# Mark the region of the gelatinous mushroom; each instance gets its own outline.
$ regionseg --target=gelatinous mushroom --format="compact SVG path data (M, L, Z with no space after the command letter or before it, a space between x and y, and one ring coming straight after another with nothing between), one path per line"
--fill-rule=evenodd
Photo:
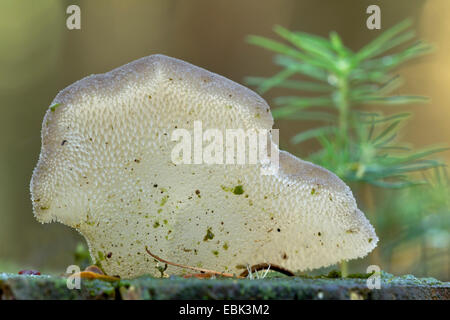
M254 165L176 164L171 161L171 152L176 142L170 138L174 128L193 129L194 121L202 121L203 129L272 129L273 121L268 104L254 92L230 80L180 60L160 55L153 55L135 61L104 74L89 76L67 87L58 94L45 115L42 130L42 150L31 181L31 193L35 216L41 223L57 221L75 228L86 238L93 258L107 274L130 278L145 274L159 274L157 261L145 253L145 248L167 260L186 265L239 274L246 265L271 264L295 271L327 266L341 261L365 256L374 249L378 240L373 228L358 208L350 189L334 174L316 165L303 161L284 151L280 151L279 172L272 175L261 175L262 161ZM179 274L186 271L170 265L166 273Z

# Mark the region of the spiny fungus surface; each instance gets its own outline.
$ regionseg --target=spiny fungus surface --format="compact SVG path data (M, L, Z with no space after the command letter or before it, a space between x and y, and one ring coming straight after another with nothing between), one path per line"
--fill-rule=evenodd
M177 142L171 140L171 133L178 127L193 131L194 121L201 121L204 129L272 129L273 121L268 104L254 92L223 77L180 60L160 55L152 55L135 61L104 74L89 76L67 87L56 96L44 118L42 130L42 150L31 180L31 191L34 214L41 223L57 221L77 229L86 239L93 259L107 274L130 278L145 274L160 275L157 261L147 254L145 248L166 260L181 264L238 274L249 265L267 263L295 271L317 268L364 256L374 249L378 240L373 228L357 206L351 191L338 177L322 168L280 150L279 172L271 175L260 174L264 163L240 165L200 164L174 164L170 154ZM169 266L167 274L182 274L186 270Z

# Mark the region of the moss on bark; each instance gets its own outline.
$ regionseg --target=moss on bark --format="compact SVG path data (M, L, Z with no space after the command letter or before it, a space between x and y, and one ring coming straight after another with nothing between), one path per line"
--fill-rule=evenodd
M290 277L272 277L265 279L248 280L226 279L186 279L178 277L172 277L165 279L146 277L110 283L97 280L82 280L81 290L69 290L66 285L66 278L50 276L24 276L0 273L0 299L168 299L450 299L450 283L428 278L419 279L409 275L398 277L383 273L381 283L381 289L371 290L367 288L366 279L350 278L320 278Z

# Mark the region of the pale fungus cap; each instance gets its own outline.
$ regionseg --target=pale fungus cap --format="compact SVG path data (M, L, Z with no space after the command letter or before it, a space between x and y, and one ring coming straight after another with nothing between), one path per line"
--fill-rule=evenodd
M171 152L176 142L171 140L171 134L176 127L192 130L194 121L202 120L203 129L272 129L273 121L268 104L254 92L223 77L180 60L160 55L152 55L130 63L104 74L89 76L67 87L57 95L45 116L42 129L42 151L31 181L31 190L34 213L39 222L57 221L77 229L87 239L92 257L107 274L130 278L145 274L158 275L157 261L145 252L145 247L158 256L175 263L239 274L244 266L266 263L295 271L313 269L364 256L374 249L378 240L373 228L357 206L351 191L335 174L280 150L280 169L276 175L261 175L261 165L237 165L175 164L171 161ZM169 266L168 274L183 274L186 270Z

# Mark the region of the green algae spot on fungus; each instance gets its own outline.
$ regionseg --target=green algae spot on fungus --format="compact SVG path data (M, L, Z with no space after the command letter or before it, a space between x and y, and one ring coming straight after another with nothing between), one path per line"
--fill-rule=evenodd
M233 193L236 195L240 195L244 193L244 190L242 185L240 185L236 186L233 190Z
M105 256L104 256L103 252L99 251L97 252L98 260L101 261L105 260Z
M211 229L211 227L209 227L206 232L205 237L204 235L203 241L206 241L214 239L215 236Z
M230 192L236 195L240 195L244 193L244 190L242 185L238 185L234 187L227 187L223 185L221 185L221 189L226 192Z
M51 106L50 107L51 112L55 112L56 109L62 105L60 103L56 103Z

